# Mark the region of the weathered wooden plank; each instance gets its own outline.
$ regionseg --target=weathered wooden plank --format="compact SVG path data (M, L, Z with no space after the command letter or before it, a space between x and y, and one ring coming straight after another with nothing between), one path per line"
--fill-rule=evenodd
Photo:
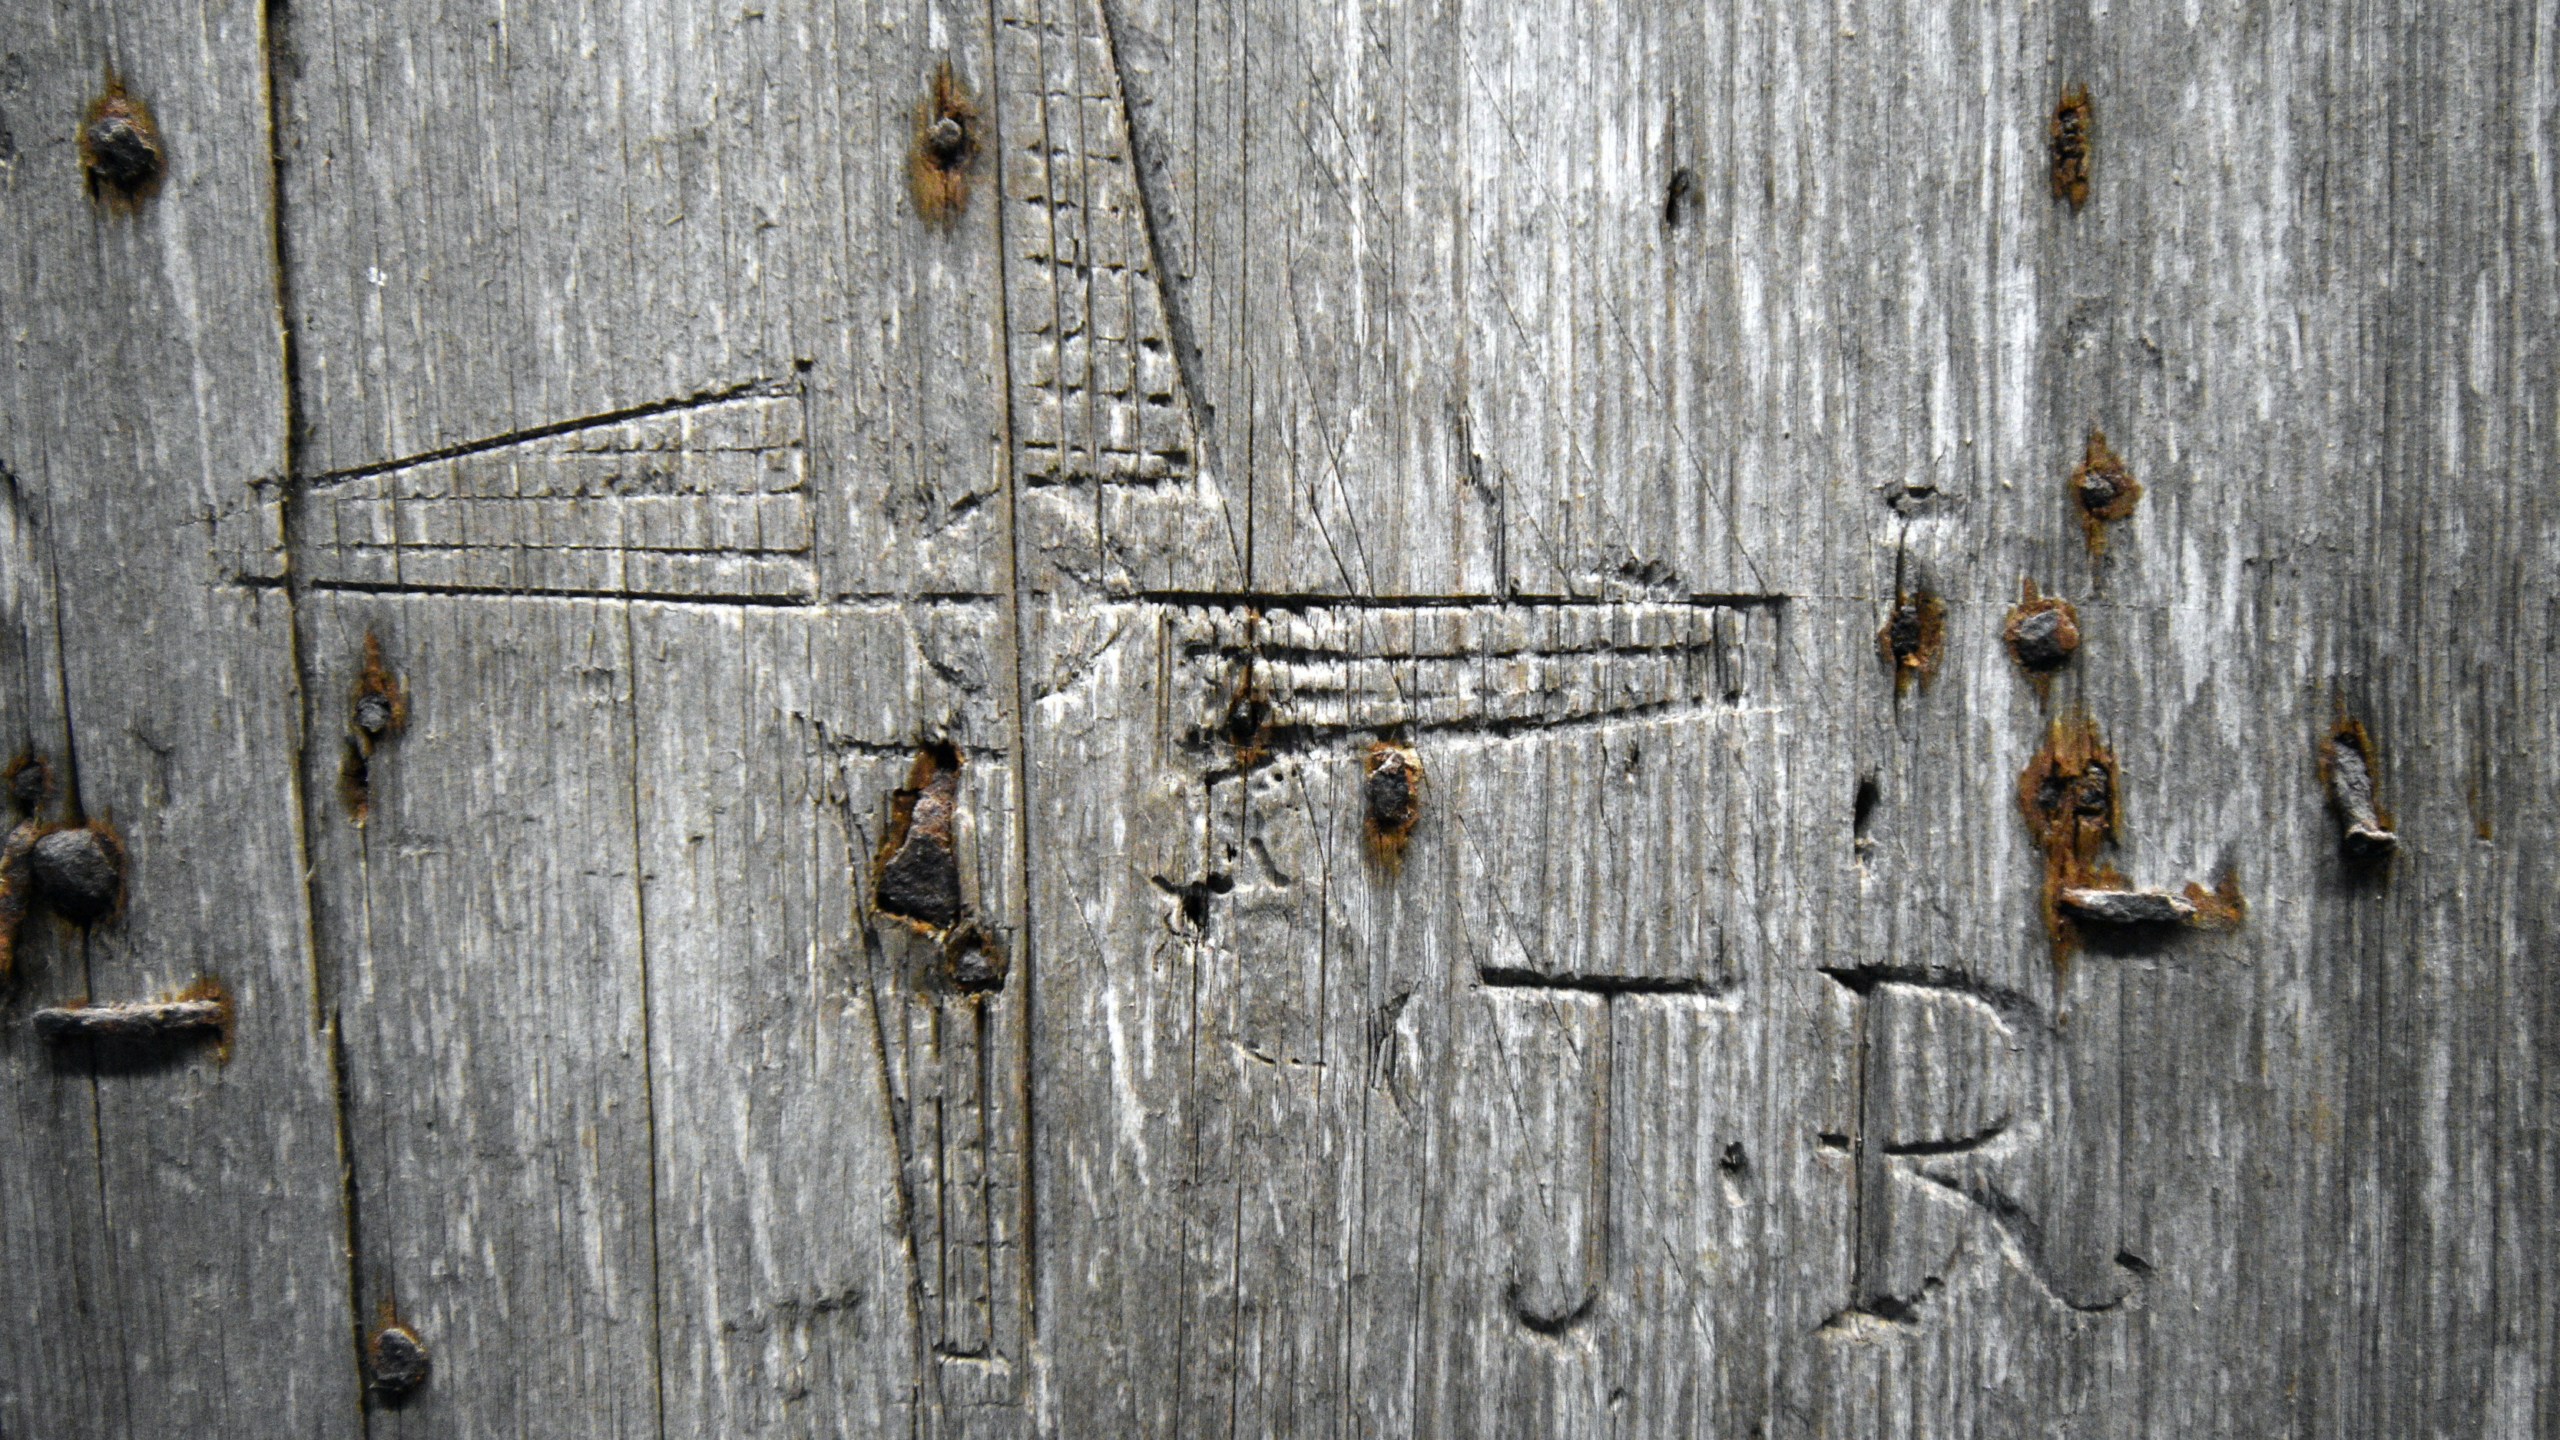
M1021 0L996 8L1010 412L1016 449L1010 474L1029 586L1133 590L1229 591L1244 583L1251 531L1242 496L1228 497L1207 458L1180 327L1165 294L1152 214L1129 133L1121 63L1102 0Z
M977 199L943 220L919 215L911 172L921 107L944 60L965 92L983 93L992 74L986 18L927 1L793 3L711 13L686 5L606 13L545 6L500 18L471 7L298 6L286 14L281 157L291 303L307 432L302 468L330 475L749 387L795 387L810 396L809 467L818 564L828 593L996 591L1009 567L993 135L973 128L966 176Z
M38 818L113 823L124 853L121 907L84 931L40 912L28 922L7 1012L9 1229L8 1312L20 1337L0 1367L0 1429L52 1435L351 1434L358 1428L333 1088L326 1037L316 1022L293 763L298 733L291 605L269 582L282 565L276 498L285 463L284 364L272 308L273 238L260 12L235 5L112 14L81 5L12 7L0 147L0 254L13 300L0 388L14 620L8 747L41 751L59 780ZM227 1061L210 1045L101 1050L44 1043L26 1029L30 1010L72 999L141 1000L217 976L234 1004ZM159 156L123 187L87 184L79 134L113 84L150 113Z
M1849 869L1846 773L1811 761L1792 774L1777 738L1787 686L1779 609L1670 605L1377 607L1312 604L1265 612L1127 607L1044 615L1031 654L1057 659L1033 684L1031 827L1067 840L1034 848L1034 914L1070 904L1080 922L1042 947L1042 1034L1121 1034L1107 1066L1044 1069L1041 1209L1046 1283L1110 1295L1151 1272L1171 1305L1118 1298L1113 1320L1052 1333L1061 1405L1140 1432L1181 1433L1205 1414L1247 1430L1533 1431L1608 1414L1607 1356L1594 1339L1648 1283L1611 1232L1660 1233L1677 1191L1613 1220L1612 1014L1623 1004L1727 1007L1735 993L1782 996L1772 1034L1835 1027L1827 982L1808 963L1826 901L1797 891L1796 785L1839 794L1832 866ZM1368 843L1366 736L1407 737L1421 765L1421 817L1393 868ZM1846 1187L1820 1173L1810 1124L1787 1145L1754 1127L1770 1178L1811 1192L1790 1216L1827 1216L1846 1257ZM1783 1113L1830 1067L1754 1069L1735 1061ZM1075 856L1117 852L1130 880L1100 884ZM1086 831L1134 811L1151 817L1125 831ZM1150 737L1105 759L1101 735ZM1154 903L1114 905L1143 881Z
M657 1256L670 1430L750 1434L903 1433L912 1407L950 1398L915 1381L934 1354L967 1355L986 1365L1021 1363L1020 1170L1019 1102L989 1107L978 1087L1021 1088L1019 1028L999 1023L984 1053L978 1017L1004 999L958 996L921 965L892 972L881 953L899 938L868 912L870 867L889 790L905 782L919 734L948 733L970 743L960 868L976 906L1008 946L1017 942L1009 767L1003 764L1010 685L999 615L984 605L910 615L886 604L829 612L651 605L637 609L643 887L660 1185ZM933 1149L917 1195L900 1163L938 1119L947 1131L970 1125L969 1144ZM967 1325L954 1324L944 1277L951 1256L976 1256ZM906 1028L916 1022L968 1035L926 1059L907 1055ZM946 1217L954 1196L976 1202L967 1226ZM991 1286L987 1251L1008 1247Z
M306 787L321 800L311 828L316 918L344 1047L358 1301L373 1324L387 1307L425 1340L435 1373L402 1407L373 1416L376 1432L633 1436L659 1433L661 1364L647 994L644 965L631 623L620 601L313 594L305 603L306 653L316 729L335 718L338 732L315 740ZM355 708L369 635L405 697L406 725L388 727L362 763ZM363 816L350 803L361 772Z

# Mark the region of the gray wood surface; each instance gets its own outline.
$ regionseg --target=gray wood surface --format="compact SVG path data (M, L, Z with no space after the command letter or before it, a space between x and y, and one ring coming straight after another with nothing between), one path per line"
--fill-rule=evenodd
M33 915L0 1006L0 1436L2542 1435L2560 1432L2554 1097L2554 624L2555 22L2549 6L1293 3L761 0L721 7L200 2L158 15L12 0L0 56L0 749L47 756L63 784L41 819L112 818L127 851L123 910L91 928ZM32 1027L44 1005L153 998L214 973L237 1006L229 1047L65 1048ZM168 172L130 199L85 184L76 132L111 71L158 117ZM2071 603L2077 652L2030 673L2002 637L2034 595ZM2091 96L2086 203L2056 194L2049 118L2069 86ZM396 1317L433 1359L423 1386L369 1390L362 1339ZM2072 486L2097 431L2142 491L2101 521ZM1381 841L1373 745L1419 767L1411 833ZM2089 887L2179 896L2179 924L2115 924Z
M0 1014L8 1121L0 1131L0 1308L15 1339L0 1370L0 1434L350 1436L360 1431L331 1039L308 922L296 770L303 717L279 503L288 466L283 338L273 320L274 234L259 12L238 5L127 12L79 4L13 8L0 75L8 152L0 167L0 256L7 267L7 364L0 367L0 505L6 520L7 674L0 691L0 748L42 754L60 782L43 820L109 820L126 851L121 912L85 930L40 911L25 923ZM237 1015L226 1060L202 1043L139 1051L48 1043L30 1025L33 1011L69 1000L147 1001L212 975L230 992ZM168 167L154 193L130 208L88 196L74 135L111 70L155 112Z

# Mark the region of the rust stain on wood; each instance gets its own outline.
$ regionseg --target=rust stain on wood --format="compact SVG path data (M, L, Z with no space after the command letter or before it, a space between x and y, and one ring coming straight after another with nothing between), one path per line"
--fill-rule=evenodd
M1922 589L1899 592L1895 605L1877 634L1878 653L1892 671L1897 697L1915 680L1924 687L1933 679L1942 656L1945 606L1935 594Z
M2043 854L2042 910L2057 964L2065 958L2079 939L2070 910L2062 902L2066 891L2125 889L2124 877L2098 863L2099 850L2114 839L2119 815L2116 760L2086 712L2074 710L2049 722L2046 740L2018 777L2017 798L2020 812Z
M938 224L954 218L966 208L970 189L969 172L979 148L979 111L946 58L937 64L927 96L918 106L909 166L911 188L920 216Z
M2054 198L2068 200L2075 210L2086 203L2090 189L2090 164L2094 133L2094 105L2086 87L2074 84L2063 93L2048 123L2052 154L2050 183Z
M404 730L409 712L405 687L387 667L378 637L370 630L365 634L362 664L350 700L349 727L341 770L341 794L352 819L360 826L368 819L372 795L372 763L377 750Z
M2033 578L2022 578L2020 603L2009 611L2002 637L2016 663L2040 681L2072 660L2082 638L2075 608L2065 599L2040 594Z
M148 105L128 93L122 79L110 68L101 91L85 109L78 134L78 148L90 197L114 207L130 208L155 190L166 167L165 149Z
M1371 744L1364 754L1363 779L1364 842L1370 859L1390 876L1400 869L1406 845L1420 813L1425 775L1418 754L1408 746L1382 741Z
M2106 523L2129 518L2144 491L2122 459L2111 449L2102 429L2091 429L2081 462L2070 474L2069 487L2092 555L2102 555L2107 547Z

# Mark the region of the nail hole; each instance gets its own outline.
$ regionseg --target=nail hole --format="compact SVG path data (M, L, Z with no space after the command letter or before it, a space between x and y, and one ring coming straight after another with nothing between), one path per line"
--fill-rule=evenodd
M1672 173L1667 184L1663 215L1665 226L1676 228L1694 207L1698 188L1694 172L1686 167L1678 167Z

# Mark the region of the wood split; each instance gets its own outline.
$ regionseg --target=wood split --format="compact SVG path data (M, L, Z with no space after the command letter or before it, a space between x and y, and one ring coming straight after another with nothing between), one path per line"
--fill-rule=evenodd
M2107 546L2106 523L2130 517L2143 491L2124 462L2111 449L2102 430L2091 429L2082 460L2069 476L2069 488L2075 501L2091 554L2103 555Z
M2397 841L2389 815L2378 807L2374 778L2377 767L2371 738L2359 720L2341 716L2330 736L2319 744L2320 775L2342 829L2341 844L2349 858L2369 864L2387 859L2396 849Z
M1372 743L1365 752L1363 789L1364 839L1369 858L1390 875L1400 869L1404 851L1420 812L1425 776L1417 753L1408 746L1384 741Z
M2089 172L2094 128L2094 106L2086 87L2075 84L2063 93L2048 123L2051 146L2051 184L2053 197L2068 200L2075 210L2087 202L2090 188Z
M2075 608L2061 597L2040 595L2033 578L2023 578L2020 603L2009 612L2002 636L2016 664L2039 678L2070 662L2082 639Z
M969 172L979 147L979 113L971 97L956 77L947 58L938 63L926 99L919 104L909 166L912 192L920 216L938 224L956 217L966 206L969 196Z
M92 100L84 112L78 135L78 149L90 198L129 207L157 187L165 166L165 152L150 110L141 100L128 94L120 78L110 68L100 94Z
M154 1001L93 1004L83 999L35 1012L32 1023L39 1034L52 1041L100 1043L135 1046L176 1044L212 1036L219 1038L217 1057L228 1060L234 1020L233 1000L217 978L205 975L184 989Z
M1878 653L1892 669L1896 696L1901 696L1914 679L1924 687L1934 678L1943 650L1945 606L1937 596L1925 590L1899 592L1893 609L1877 634Z

